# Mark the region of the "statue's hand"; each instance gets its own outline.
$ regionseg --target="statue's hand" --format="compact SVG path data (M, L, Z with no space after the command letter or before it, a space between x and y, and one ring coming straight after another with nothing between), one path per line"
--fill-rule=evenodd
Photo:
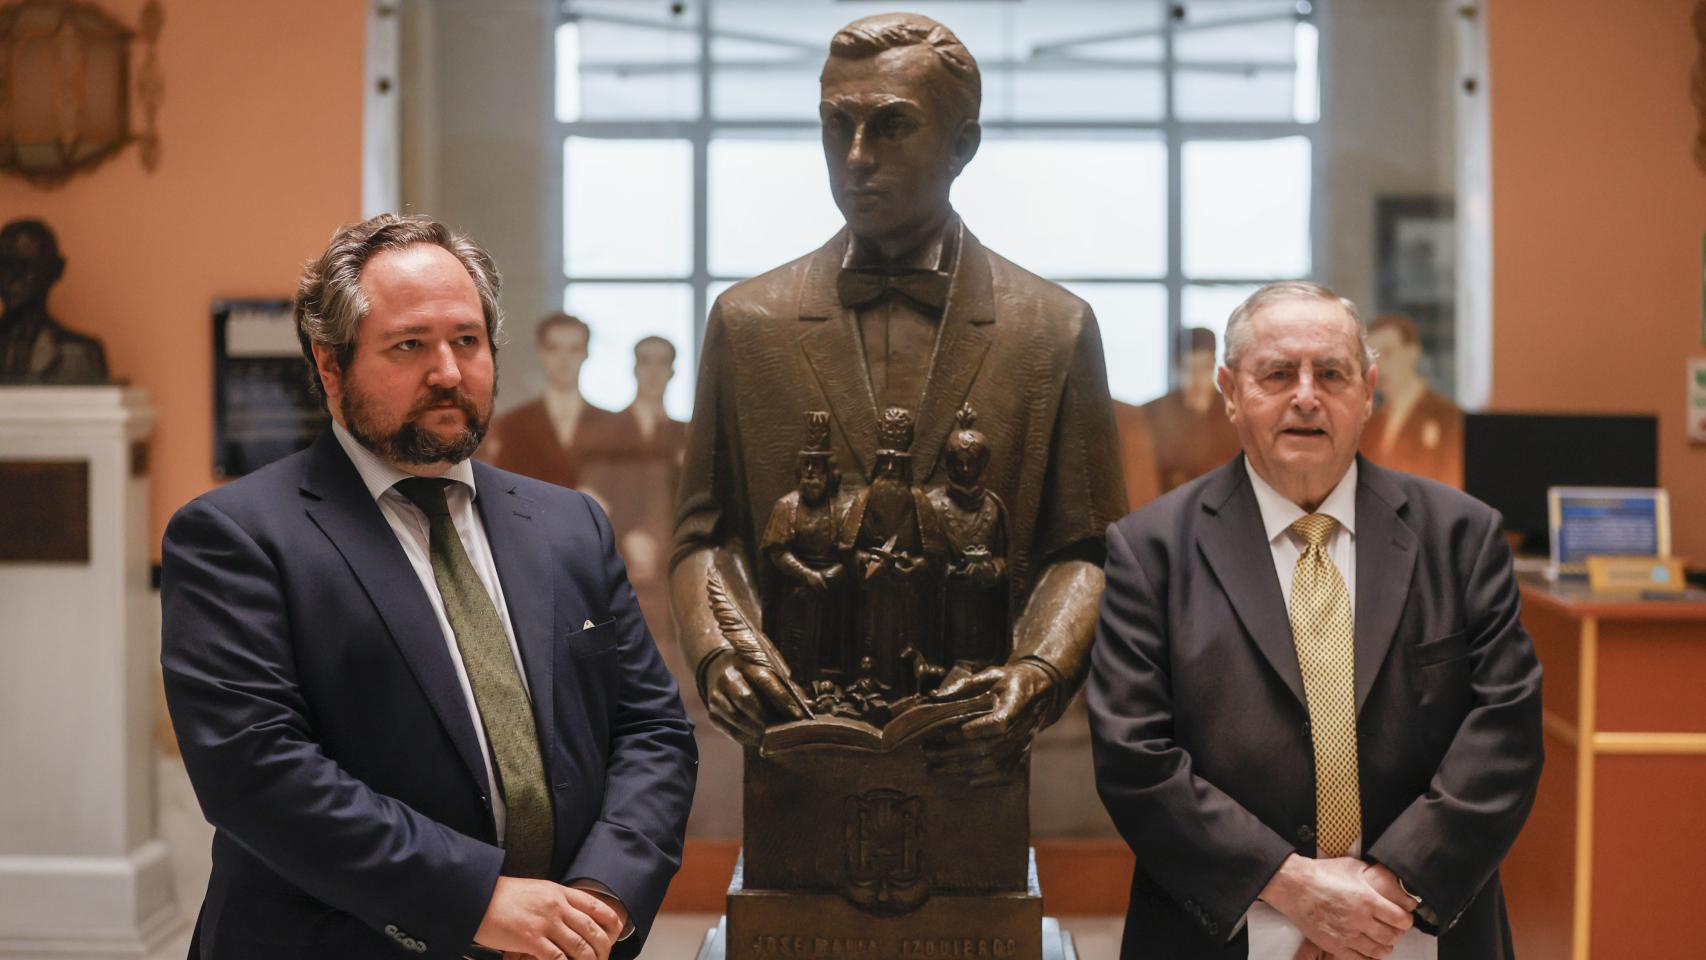
M990 711L971 717L958 727L947 727L924 746L931 771L966 778L974 786L990 786L1009 782L1021 769L1035 734L1043 725L1051 699L1052 677L1042 666L1023 659L956 679L933 693L932 700L963 699L992 691L996 703Z
M836 563L820 571L821 576L826 586L832 585L842 579L844 572L844 567L842 563Z
M764 729L771 724L807 718L788 693L787 681L775 672L748 662L730 651L711 654L719 659L709 667L706 676L706 702L713 721L740 743L756 747L762 739Z

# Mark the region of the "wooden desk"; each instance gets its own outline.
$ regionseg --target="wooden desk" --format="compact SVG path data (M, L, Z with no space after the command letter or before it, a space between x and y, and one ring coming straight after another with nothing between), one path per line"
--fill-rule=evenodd
M1545 958L1680 957L1678 935L1687 930L1696 948L1706 870L1706 602L1622 599L1591 595L1584 589L1524 579L1522 621L1532 635L1544 670L1546 762L1534 811L1502 869L1519 956Z

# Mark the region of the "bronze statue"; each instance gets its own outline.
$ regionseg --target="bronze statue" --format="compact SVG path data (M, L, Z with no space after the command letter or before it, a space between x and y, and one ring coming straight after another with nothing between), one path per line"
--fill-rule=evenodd
M940 631L936 629L934 595L929 583L934 565L931 558L942 555L940 526L924 491L913 483L911 446L914 429L910 412L893 406L883 412L879 425L879 444L869 485L854 494L844 522L844 546L853 561L858 592L857 642L859 655L874 662L873 677L888 690L909 694L918 692L907 663L918 661L939 662Z
M807 439L798 456L797 489L785 495L772 510L759 547L785 580L764 620L775 636L782 656L794 675L832 683L849 672L844 637L847 612L845 567L841 560L840 539L849 500L840 493L840 481L830 443L829 413L817 411L807 413Z
M847 226L817 251L725 291L708 316L677 515L670 584L680 637L713 720L746 746L745 849L730 903L728 935L862 936L965 932L985 949L1026 956L1040 950L1041 902L1028 880L1027 751L1036 732L1059 716L1084 680L1102 586L1103 530L1126 509L1099 330L1087 303L984 248L949 205L950 185L978 150L980 86L976 61L949 29L922 15L885 14L859 19L834 35L821 78L820 116L831 190ZM832 450L851 500L841 540L851 605L863 611L837 692L769 654L751 625L800 579L763 555L768 518L795 488L799 451L808 443L801 412L827 411ZM940 571L954 562L927 490L950 479L949 437L968 402L993 453L978 479L1007 513L1001 564L1012 628L993 647L1006 655L950 678L940 671L964 641L942 633ZM920 619L898 624L867 603L869 589L889 591ZM895 926L869 927L874 914L896 914ZM912 412L907 436L890 407Z
M16 219L0 228L0 299L5 309L0 314L0 382L46 384L100 384L109 381L103 348L98 340L67 329L47 313L46 302L50 288L61 278L65 264L52 231L38 219Z
M947 440L948 484L930 492L930 502L943 527L948 553L942 589L943 635L949 647L944 659L961 672L974 673L1007 659L1010 630L1006 576L1006 510L999 497L981 482L992 453L985 435L975 428L976 413L968 404L958 413L959 427Z

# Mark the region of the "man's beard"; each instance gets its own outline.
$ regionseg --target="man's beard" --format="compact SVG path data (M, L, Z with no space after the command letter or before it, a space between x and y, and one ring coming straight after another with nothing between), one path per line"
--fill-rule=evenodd
M340 408L346 427L354 438L370 451L392 462L421 465L443 462L458 463L471 457L482 442L489 424L490 412L482 417L473 398L460 388L434 388L411 408L400 426L387 433L374 416L369 398L352 382L347 382L347 387L340 400ZM453 404L466 416L466 423L452 439L444 440L421 428L417 421L432 408L447 403Z

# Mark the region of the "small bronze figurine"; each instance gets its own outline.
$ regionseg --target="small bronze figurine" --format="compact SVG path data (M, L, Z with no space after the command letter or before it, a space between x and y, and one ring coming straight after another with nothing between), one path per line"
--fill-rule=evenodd
M976 413L966 404L958 413L959 428L947 438L948 484L930 491L930 502L941 520L949 555L943 575L943 630L948 659L961 670L973 673L1008 658L1010 641L1006 571L1007 544L1005 507L998 496L984 486L982 477L992 455L986 436L975 428Z
M65 264L52 231L38 219L17 219L0 228L0 302L5 306L0 315L0 382L44 384L103 384L109 379L103 348L98 340L69 330L47 313L46 302L50 288L61 278Z
M913 436L913 415L900 407L885 409L879 424L879 438L870 485L854 495L845 519L844 547L852 553L858 584L858 653L874 661L874 677L884 685L904 693L917 692L912 670L903 663L903 654L912 649L931 662L940 662L930 555L942 553L943 543L939 523L924 491L913 484L911 447Z
M815 410L806 414L806 442L798 454L797 489L781 498L771 512L760 546L766 557L782 575L784 585L767 612L765 624L794 676L807 683L836 679L848 672L847 652L843 648L847 589L839 542L842 523L848 509L848 498L839 495L840 479L830 441L829 413Z

